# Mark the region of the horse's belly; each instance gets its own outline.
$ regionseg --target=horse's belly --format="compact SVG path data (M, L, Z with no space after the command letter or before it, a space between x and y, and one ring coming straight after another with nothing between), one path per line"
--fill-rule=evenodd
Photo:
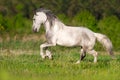
M58 45L70 47L73 46L77 46L81 44L79 42L81 41L76 39L77 38L71 37L62 37L58 39L57 42Z

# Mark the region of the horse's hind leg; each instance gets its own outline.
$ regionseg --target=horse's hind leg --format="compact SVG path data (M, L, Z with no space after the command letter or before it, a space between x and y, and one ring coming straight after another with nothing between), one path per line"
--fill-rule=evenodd
M81 61L85 58L86 54L86 51L83 49L81 49L80 59L75 63L77 64L81 62L79 61Z
M86 51L82 49L81 50L80 60L83 60L84 59L86 55Z
M89 51L88 52L88 53L93 55L94 57L94 63L98 62L97 61L97 58L98 54L95 50L91 50Z

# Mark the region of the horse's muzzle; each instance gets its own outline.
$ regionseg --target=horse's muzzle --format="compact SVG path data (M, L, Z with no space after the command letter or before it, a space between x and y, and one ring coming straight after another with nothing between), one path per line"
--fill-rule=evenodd
M33 28L33 32L37 32L37 28Z

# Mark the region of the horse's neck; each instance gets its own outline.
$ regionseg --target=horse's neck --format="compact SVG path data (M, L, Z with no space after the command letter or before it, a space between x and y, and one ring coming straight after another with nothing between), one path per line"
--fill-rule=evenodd
M61 22L62 21L56 20L56 26L57 26L59 30L64 28L65 26L66 25Z
M44 25L46 33L47 32L50 30L50 25L49 21L46 21Z
M50 26L50 22L48 21L47 20L45 24L44 24L46 32L50 31L54 32L58 32L56 31L63 29L64 26L65 28L65 24L64 24L60 21L56 19L53 26Z

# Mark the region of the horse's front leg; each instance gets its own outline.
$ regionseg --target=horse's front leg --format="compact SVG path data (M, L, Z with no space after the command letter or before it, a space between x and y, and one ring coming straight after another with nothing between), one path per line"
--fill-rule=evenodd
M57 44L53 44L45 43L41 45L40 46L40 54L43 59L46 57L49 57L47 58L52 59L52 55L50 51L48 50L47 49L45 53L44 54L44 49L51 46L55 46Z
M52 59L52 55L50 51L48 50L46 50L46 56L50 59Z

